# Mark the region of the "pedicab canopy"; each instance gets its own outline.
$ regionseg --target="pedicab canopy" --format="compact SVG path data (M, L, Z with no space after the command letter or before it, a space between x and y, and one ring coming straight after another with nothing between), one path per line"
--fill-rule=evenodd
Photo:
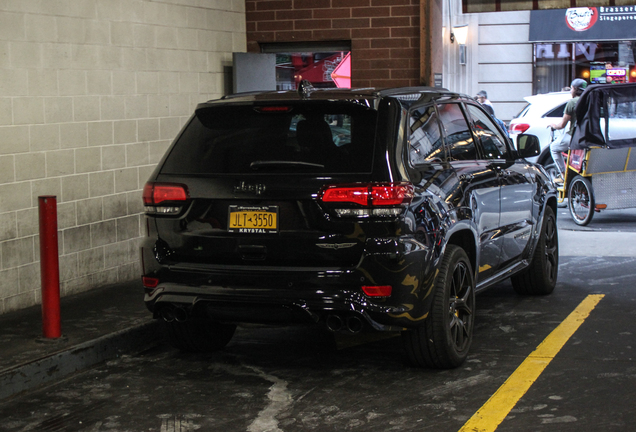
M627 83L625 84L599 84L589 86L581 96L576 106L577 125L570 144L570 149L581 149L593 147L619 148L636 146L636 83Z

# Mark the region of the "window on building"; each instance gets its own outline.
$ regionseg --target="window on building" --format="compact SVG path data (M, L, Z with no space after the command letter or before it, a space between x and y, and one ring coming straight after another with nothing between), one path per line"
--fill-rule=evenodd
M562 43L560 44L535 44L535 62L534 85L534 94L541 94L556 91L560 91L572 81L574 72L571 49L572 43Z
M281 43L261 44L262 53L276 53L276 82L277 90L294 90L298 88L298 84L303 80L308 80L315 88L326 88L351 87L351 54L350 42L335 42L319 43Z
M545 43L535 43L534 48L535 58L534 93L538 94L559 91L568 86L574 78L583 78L592 83L613 83L636 82L636 65L634 52L636 48L636 41L613 41L607 42Z

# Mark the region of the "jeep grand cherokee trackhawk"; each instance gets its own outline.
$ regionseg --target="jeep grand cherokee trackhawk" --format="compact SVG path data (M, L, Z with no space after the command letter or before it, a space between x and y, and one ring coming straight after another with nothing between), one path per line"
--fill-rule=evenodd
M407 357L412 364L440 368L456 367L466 359L473 335L476 293L511 276L515 291L526 294L549 294L557 280L558 252L555 190L542 169L522 159L539 154L535 137L521 137L518 152L484 110L470 98L443 90L430 88L318 90L303 86L298 92L268 92L230 96L199 104L153 173L143 192L148 233L141 247L146 307L165 322L170 342L178 348L191 351L212 351L228 344L238 323L283 324L320 324L332 331L355 332L366 330L401 332Z

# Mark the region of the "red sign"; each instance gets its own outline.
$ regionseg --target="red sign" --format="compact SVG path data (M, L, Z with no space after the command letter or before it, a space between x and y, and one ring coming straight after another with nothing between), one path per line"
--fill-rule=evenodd
M626 69L610 69L606 70L606 75L609 76L613 76L622 77L626 75Z
M596 22L598 18L598 13L595 7L580 7L576 8L571 8L566 10L565 18L567 24L570 29L578 32L590 29Z
M351 88L351 61L350 54L349 52L333 71L331 74L332 79L338 88Z

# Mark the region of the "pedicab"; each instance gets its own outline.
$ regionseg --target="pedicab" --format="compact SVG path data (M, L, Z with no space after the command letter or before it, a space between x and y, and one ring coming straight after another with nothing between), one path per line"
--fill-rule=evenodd
M628 84L599 84L589 86L581 96L576 107L577 124L567 154L565 175L562 183L556 183L559 203L564 203L565 197L573 221L580 226L589 225L596 211L632 208L636 207L636 150L631 152L636 145L636 82Z

